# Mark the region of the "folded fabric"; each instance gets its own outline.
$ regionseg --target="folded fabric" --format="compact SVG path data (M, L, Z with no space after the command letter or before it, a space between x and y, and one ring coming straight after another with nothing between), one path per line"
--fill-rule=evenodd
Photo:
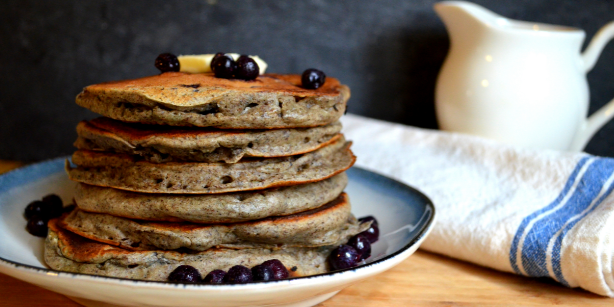
M613 273L614 235L614 159L597 157L582 153L522 149L468 135L416 128L352 115L347 115L342 121L346 138L354 141L352 149L358 158L356 165L399 180L424 192L435 203L437 223L429 236L422 245L423 249L496 269L534 277L548 276L569 287L580 287L604 296L614 296L614 277Z

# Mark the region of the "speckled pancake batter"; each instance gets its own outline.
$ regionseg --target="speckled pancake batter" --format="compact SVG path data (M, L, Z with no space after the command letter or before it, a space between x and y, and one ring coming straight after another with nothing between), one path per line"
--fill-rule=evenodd
M192 74L177 72L168 72L163 74L136 79L97 84L86 87L76 98L76 103L106 117L123 121L176 126L195 126L202 127L264 129L310 127L325 125L335 122L344 114L350 94L349 88L334 78L328 76L323 86L315 90L301 88L301 75L287 75L265 74L251 81L217 78L211 73Z

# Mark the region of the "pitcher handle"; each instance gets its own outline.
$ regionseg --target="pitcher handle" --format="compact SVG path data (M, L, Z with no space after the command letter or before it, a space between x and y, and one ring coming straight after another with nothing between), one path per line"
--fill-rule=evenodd
M614 117L614 98L611 101L590 116L577 132L571 145L570 150L575 151L579 151L583 149L594 134L605 124ZM590 71L595 65L602 51L609 41L614 38L614 20L601 28L595 35L582 55L585 72Z
M595 35L585 50L582 55L582 60L583 58L585 72L589 72L593 68L597 61L602 51L607 44L614 36L614 20L601 28Z

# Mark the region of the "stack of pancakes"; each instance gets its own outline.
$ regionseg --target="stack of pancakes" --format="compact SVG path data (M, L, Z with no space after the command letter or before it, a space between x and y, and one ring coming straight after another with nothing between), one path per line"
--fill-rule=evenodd
M234 265L252 267L270 259L279 259L290 271L292 277L327 272L326 259L331 250L370 226L358 222L352 214L348 197L343 191L348 181L344 171L353 165L355 158L342 134L338 119L344 113L350 90L331 77L317 90L302 89L299 75L262 75L252 81L220 79L208 74L165 73L153 77L93 85L85 88L76 99L78 104L106 117L78 123L76 151L66 166L70 179L78 182L75 199L76 209L58 219L51 220L45 247L45 260L50 267L57 270L147 280L165 280L176 267L186 264L197 268L203 276L215 269L227 270Z

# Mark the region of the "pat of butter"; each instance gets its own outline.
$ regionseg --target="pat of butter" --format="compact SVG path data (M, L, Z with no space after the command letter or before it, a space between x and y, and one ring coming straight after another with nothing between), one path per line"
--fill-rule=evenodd
M204 55L181 55L177 57L179 61L180 65L180 71L190 73L197 73L212 72L210 66L211 61L214 55L215 54L206 54Z
M215 54L206 54L202 55L181 55L177 57L179 61L180 65L180 71L190 73L201 73L212 72L210 66L211 61ZM268 65L262 59L257 56L250 56L259 66L259 73L264 74ZM234 53L226 53L230 56L236 61L240 56L240 54Z

